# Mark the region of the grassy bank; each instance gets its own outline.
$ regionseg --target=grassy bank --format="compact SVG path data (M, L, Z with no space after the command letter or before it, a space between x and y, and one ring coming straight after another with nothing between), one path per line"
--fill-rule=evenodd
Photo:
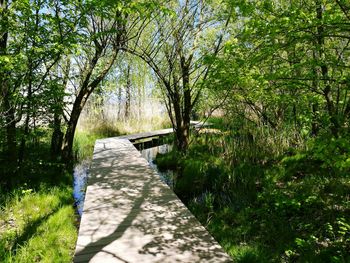
M43 185L40 189L36 190L31 189L24 186L9 193L1 193L3 197L1 209L0 222L0 262L70 262L72 257L75 246L77 234L76 221L76 215L73 207L72 190L70 186L60 186L48 187Z
M49 135L36 142L28 146L25 160L16 172L11 174L12 177L11 184L0 186L0 262L70 262L73 256L77 235L77 218L74 207L74 201L72 195L72 176L62 163L51 158L49 146Z
M192 138L192 143L186 155L173 152L156 157L159 169L176 168L179 174L174 190L200 221L221 244L236 262L350 262L350 196L349 163L350 149L349 138L329 138L325 136L317 139L304 140L291 131L276 131L264 129L244 129L225 127L217 120L217 126L221 131L202 133Z

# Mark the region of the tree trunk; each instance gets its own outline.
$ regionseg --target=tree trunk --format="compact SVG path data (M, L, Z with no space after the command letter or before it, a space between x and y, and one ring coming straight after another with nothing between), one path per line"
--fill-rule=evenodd
M20 165L23 162L24 158L24 154L26 146L26 142L29 135L30 130L29 126L31 110L31 105L32 93L31 84L28 85L27 105L27 110L26 117L25 121L23 134L22 136L18 154L18 161Z
M11 103L10 94L8 94L7 89L7 81L3 82L1 77L0 76L1 86L2 84L3 102L3 107L5 114L6 137L6 145L7 143L6 151L6 155L8 160L10 164L15 164L17 161L17 149L16 130L15 109Z
M53 128L53 133L51 139L51 153L53 158L57 158L61 153L61 150L63 141L63 137L64 135L61 129L61 125L62 119L64 115L63 107L64 101L64 91L67 85L68 81L71 64L71 62L70 57L66 57L63 73L63 79L59 96L58 95L55 101L54 113Z
M0 69L0 87L2 98L2 109L5 116L6 136L6 154L9 164L15 164L17 160L17 151L16 128L15 109L12 103L12 94L10 88L10 84L8 78L8 72L4 72L3 69ZM0 32L0 55L7 55L8 32L5 30L5 32ZM0 0L0 19L1 19L5 29L8 27L5 26L8 21L7 14L8 9L6 0Z
M323 95L326 101L327 110L330 118L331 125L330 129L333 136L337 137L339 130L340 126L337 114L331 92L331 87L328 80L328 68L325 62L325 57L324 48L325 44L324 33L324 27L322 24L323 15L323 11L322 2L318 0L316 2L316 16L320 23L317 27L317 49L319 54L318 57L321 61L321 73L325 83L325 86L323 90Z
M180 151L185 151L187 148L188 141L187 140L186 133L184 127L181 108L181 101L178 87L175 87L173 96L172 97L171 102L173 106L174 115L175 119L175 125L174 129L175 129L176 144L176 148ZM178 84L173 84L176 85Z
M91 77L94 70L101 56L103 50L99 48L96 48L94 56L91 61L81 85L79 92L74 102L69 121L68 121L67 125L67 129L64 138L62 146L62 160L67 163L72 162L73 158L73 146L74 136L77 124L81 113L90 95L101 82L105 77L114 63L116 58L118 54L119 49L114 50L112 56L100 74L91 81Z
M73 146L74 136L79 117L84 106L89 96L96 87L102 80L104 76L101 78L96 78L93 82L95 86L89 88L90 79L94 69L95 68L102 53L100 46L96 46L95 52L93 57L86 72L77 96L74 102L70 117L70 118L67 124L67 129L64 138L62 146L62 153L61 151L62 160L67 163L71 163L73 159Z
M58 110L55 110L54 115L53 129L53 133L51 139L51 153L53 158L55 158L58 156L59 156L62 145L63 139L63 133L61 130L61 115Z
M131 83L130 72L130 68L129 63L127 67L126 78L126 92L125 109L125 121L130 116L130 112L131 96Z
M29 125L32 109L32 89L32 83L33 75L32 77L33 72L31 59L29 59L29 72L28 81L29 81L27 89L27 99L26 97L27 105L26 116L25 120L24 129L22 136L20 145L18 153L18 160L19 164L23 163L26 145L26 142L28 138L30 131Z
M70 163L73 159L73 146L74 136L77 124L82 110L84 106L83 98L85 94L86 93L81 91L75 101L71 112L70 118L67 125L67 129L65 134L64 139L62 146L62 159L66 162Z
M184 103L182 112L183 118L183 124L181 129L182 133L182 148L180 148L184 151L187 151L190 133L190 116L192 107L191 102L191 95L189 71L190 71L189 67L191 59L191 56L188 62L185 62L183 59L181 65L182 71L183 93Z

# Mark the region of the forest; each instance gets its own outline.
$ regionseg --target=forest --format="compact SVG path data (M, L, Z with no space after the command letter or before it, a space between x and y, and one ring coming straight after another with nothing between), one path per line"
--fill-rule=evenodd
M157 156L155 162L160 170L174 170L177 174L173 189L176 194L231 257L234 262L350 262L350 2L346 0L134 0L0 0L0 262L72 262L79 224L73 196L73 169L77 164L91 161L95 139L173 127L175 134L167 139L173 146L171 151ZM211 124L197 131L191 128L192 119Z

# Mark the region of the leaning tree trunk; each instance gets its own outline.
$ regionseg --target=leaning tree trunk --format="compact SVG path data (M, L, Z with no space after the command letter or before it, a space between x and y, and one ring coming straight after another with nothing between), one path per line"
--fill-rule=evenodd
M78 121L81 113L90 95L101 82L105 77L114 63L118 53L118 49L114 50L112 56L104 68L97 77L92 80L91 79L92 74L104 50L97 48L88 70L84 76L85 76L78 94L73 105L71 113L70 118L67 124L67 129L64 138L62 146L62 160L67 163L71 163L73 159L73 146L74 136Z
M65 162L70 163L73 159L73 146L74 136L77 124L82 110L84 106L83 99L85 92L80 92L77 98L74 103L71 113L70 118L67 124L67 128L62 146L62 158Z

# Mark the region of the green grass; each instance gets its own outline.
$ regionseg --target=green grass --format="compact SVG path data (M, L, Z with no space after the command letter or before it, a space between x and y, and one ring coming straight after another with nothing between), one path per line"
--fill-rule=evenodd
M44 129L38 139L28 141L25 158L19 169L11 172L11 180L7 183L0 185L0 262L72 262L77 236L77 215L74 208L73 191L73 177L71 171L67 171L66 165L51 157L50 148L50 131ZM6 170L6 164L0 164L0 171Z
M96 140L99 139L104 138L104 134L100 134L92 133L88 131L81 130L77 130L75 134L73 148L73 153L76 161L91 160L93 155L94 147Z
M77 236L76 215L73 207L72 190L70 186L49 187L42 185L37 191L26 187L22 187L9 193L2 193L0 220L0 262L70 262L73 255Z
M179 173L175 187L175 191L192 212L228 252L235 262L350 262L350 169L349 161L350 151L349 138L344 136L337 139L324 137L310 140L305 145L293 131L274 131L261 127L257 130L244 128L224 131L220 134L202 134L193 139L186 156L173 152L157 157L157 164L164 169L168 166L172 168L176 163L176 169Z

